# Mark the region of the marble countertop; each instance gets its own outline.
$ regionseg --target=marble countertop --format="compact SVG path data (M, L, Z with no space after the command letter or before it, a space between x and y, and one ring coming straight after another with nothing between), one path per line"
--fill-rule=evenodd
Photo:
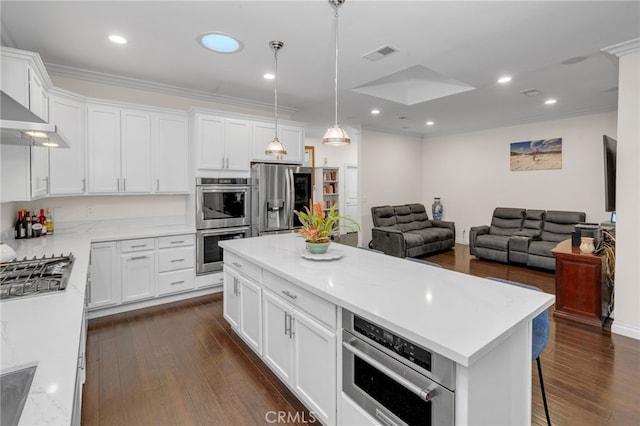
M504 284L477 277L348 246L332 243L330 249L343 255L340 259L329 261L316 261L303 258L304 240L296 235L288 234L226 241L219 243L224 249L250 260L262 267L334 303L390 329L466 367L470 366L509 336L513 328L525 321L529 321L554 303L555 296Z
M171 220L158 218L141 221L106 221L69 224L60 224L53 235L25 240L3 240L16 251L17 258L36 257L73 253L75 261L66 290L45 295L5 300L0 303L1 349L0 368L2 372L32 363L37 363L37 369L19 423L23 425L62 425L71 423L86 283L89 265L90 243L95 242L194 233L195 227Z

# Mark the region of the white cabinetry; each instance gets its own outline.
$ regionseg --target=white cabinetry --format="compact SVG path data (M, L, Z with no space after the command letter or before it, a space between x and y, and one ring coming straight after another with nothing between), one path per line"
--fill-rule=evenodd
M118 263L116 241L111 242L95 243L91 245L91 255L90 269L91 283L90 292L89 309L96 309L116 305L121 303L121 287L118 275Z
M85 124L85 103L61 94L52 93L50 97L50 114L51 122L55 123L68 140L70 145L69 149L49 149L49 195L73 195L82 194L86 191Z
M43 197L48 194L49 182L49 148L43 147L31 146L31 198L34 199Z
M150 113L142 110L124 109L106 105L96 104L89 104L87 109L88 121L88 143L89 193L151 193L151 167L150 163L151 151L151 136Z
M152 114L152 137L155 154L155 185L154 192L159 193L182 193L191 191L190 177L188 117L183 114Z
M135 301L150 298L155 296L155 242L153 238L147 239L128 240L120 242L120 260L122 295L122 299L123 303Z
M263 283L266 288L263 296L264 312L264 360L314 413L324 424L335 424L336 408L336 325L336 306L268 272L263 272Z
M178 235L158 238L158 295L160 296L194 289L195 283L195 240L194 235Z
M249 121L240 119L229 118L200 113L195 113L194 117L195 121L195 137L197 153L197 168L203 170L230 170L245 171L249 170L249 154L251 138L251 125Z
M265 149L275 136L274 127L273 123L255 121L251 124L253 129L252 136L252 142L251 161L263 161L285 163L302 164L303 160L305 131L304 127L300 126L279 123L278 128L278 137L287 150L287 155L278 158L271 156L265 154Z
M48 103L48 96L46 91L50 86L50 82L44 66L38 54L4 47L2 47L1 70L1 86L3 91L12 98L44 121L48 121L49 108Z
M225 262L224 269L224 290L223 309L225 318L238 333L243 340L258 354L262 356L262 289L259 283L243 274L249 268L235 267ZM246 260L241 262L246 264Z
M0 145L0 184L1 188L0 197L0 202L21 201L26 201L30 200L30 147L11 145Z

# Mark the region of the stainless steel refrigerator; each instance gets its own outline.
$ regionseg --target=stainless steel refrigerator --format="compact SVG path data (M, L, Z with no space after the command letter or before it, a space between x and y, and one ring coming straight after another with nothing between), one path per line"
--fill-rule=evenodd
M309 206L313 195L312 168L299 166L261 163L252 165L251 174L251 236L290 232L301 225L297 217L292 211L296 210L301 211L305 206Z

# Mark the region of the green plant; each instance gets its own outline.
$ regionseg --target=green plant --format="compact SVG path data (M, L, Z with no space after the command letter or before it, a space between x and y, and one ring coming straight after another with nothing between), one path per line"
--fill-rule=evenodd
M304 211L294 211L303 226L296 232L301 236L309 243L322 243L330 241L331 234L342 228L355 232L360 230L359 224L354 220L346 216L341 216L337 214L336 209L337 205L333 205L326 214L322 209L322 205L319 201L312 209L305 206Z

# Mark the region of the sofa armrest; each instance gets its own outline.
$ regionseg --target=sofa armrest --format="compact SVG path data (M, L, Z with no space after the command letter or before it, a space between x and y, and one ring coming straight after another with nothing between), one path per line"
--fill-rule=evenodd
M432 220L431 221L431 222L434 227L438 227L449 228L455 231L455 223L450 221Z
M476 255L476 240L479 235L489 234L490 228L488 225L484 225L480 226L470 227L469 238L469 247L471 255Z
M399 229L390 227L374 227L372 230L372 248L383 252L388 255L404 258L406 254L406 244L403 233Z

